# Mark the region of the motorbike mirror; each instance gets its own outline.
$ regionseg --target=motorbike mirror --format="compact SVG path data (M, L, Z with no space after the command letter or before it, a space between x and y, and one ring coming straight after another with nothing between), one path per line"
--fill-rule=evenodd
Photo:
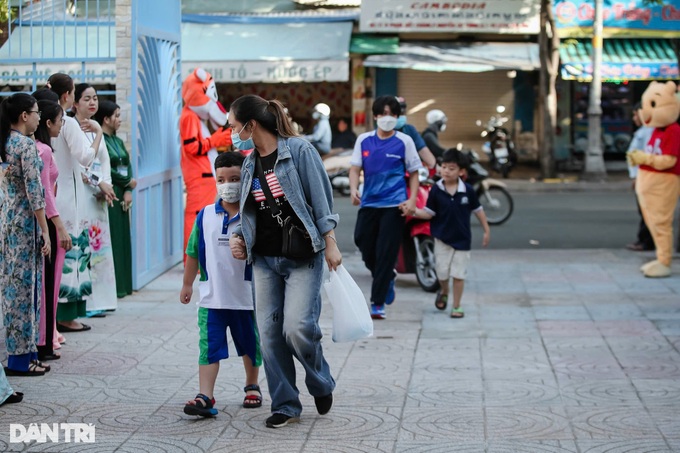
M482 126L482 121L478 119L477 121L476 119L476 125L478 126Z
M496 107L497 114L498 113L503 113L505 111L505 107L502 105L500 105Z

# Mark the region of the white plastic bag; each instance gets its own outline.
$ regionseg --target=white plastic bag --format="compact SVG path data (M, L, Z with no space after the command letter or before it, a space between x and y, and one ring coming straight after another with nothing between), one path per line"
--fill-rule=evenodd
M323 286L327 297L333 308L333 326L332 341L337 342L348 342L371 336L373 332L373 324L364 295L359 287L344 267L340 265L337 270L329 272L330 280L324 281Z

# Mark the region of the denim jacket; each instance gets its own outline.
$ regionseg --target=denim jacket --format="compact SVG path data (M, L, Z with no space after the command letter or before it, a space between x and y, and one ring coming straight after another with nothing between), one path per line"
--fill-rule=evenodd
M325 240L322 236L335 228L340 217L333 213L333 191L324 166L316 149L307 141L299 137L284 138L279 136L277 141L278 155L274 168L274 172L289 203L310 235L315 253L325 249ZM240 229L234 231L243 237L246 244L248 261L252 263L252 248L255 242L256 226L256 211L254 203L245 203L251 193L252 182L255 171L257 152L253 151L245 160L241 172L241 196L240 203L242 220Z

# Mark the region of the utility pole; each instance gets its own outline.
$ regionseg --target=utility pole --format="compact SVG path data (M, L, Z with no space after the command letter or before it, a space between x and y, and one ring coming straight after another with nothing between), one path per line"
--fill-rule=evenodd
M601 119L602 115L601 102L601 71L603 35L603 0L595 0L595 16L593 25L592 56L593 73L589 96L588 121L588 148L585 160L585 165L584 178L590 180L602 180L606 178L606 169L604 163L603 153L601 139Z

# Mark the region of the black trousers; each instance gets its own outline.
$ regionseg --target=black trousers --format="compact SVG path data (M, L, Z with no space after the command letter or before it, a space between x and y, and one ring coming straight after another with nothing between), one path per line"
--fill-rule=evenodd
M362 259L371 273L373 280L371 290L371 302L377 305L383 305L386 299L390 283L394 278L393 270L396 263L401 243L405 221L397 207L391 208L360 208L358 215L354 235L354 240L362 255Z
M56 227L52 221L48 219L47 222L51 246L51 251L49 257L49 261L46 256L43 269L44 277L45 311L40 313L40 318L45 320L45 344L37 346L39 359L54 353L53 349L55 313L54 299L55 295L55 269L57 250L59 246L58 237Z

